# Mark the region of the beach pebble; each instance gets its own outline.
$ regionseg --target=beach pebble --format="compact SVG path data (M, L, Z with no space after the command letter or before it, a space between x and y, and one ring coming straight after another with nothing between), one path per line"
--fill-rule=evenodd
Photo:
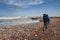
M37 34L34 35L37 36Z
M23 40L27 40L29 39L25 39Z

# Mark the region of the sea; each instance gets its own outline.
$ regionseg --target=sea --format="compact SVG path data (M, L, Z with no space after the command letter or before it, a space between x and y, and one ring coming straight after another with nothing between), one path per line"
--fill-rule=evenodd
M34 23L36 23L40 21L38 20L32 20L31 18L27 17L0 17L0 26L7 25L12 25L23 24Z

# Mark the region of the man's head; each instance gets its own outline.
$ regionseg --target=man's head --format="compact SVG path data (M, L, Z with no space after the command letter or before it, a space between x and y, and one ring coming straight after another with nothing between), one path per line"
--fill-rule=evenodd
M44 12L43 16L47 15L45 14Z

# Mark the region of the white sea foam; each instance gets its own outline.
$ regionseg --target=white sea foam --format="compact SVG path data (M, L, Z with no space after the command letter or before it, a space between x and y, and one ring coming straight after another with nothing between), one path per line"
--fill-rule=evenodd
M31 18L25 17L0 17L0 25L8 25L13 24L11 25L19 24L23 24L32 23L36 23L40 21L38 20L32 20ZM14 19L14 20L13 21L13 19Z
M26 17L21 17L17 16L19 17L0 17L0 21L2 19L13 19L24 18L28 18Z

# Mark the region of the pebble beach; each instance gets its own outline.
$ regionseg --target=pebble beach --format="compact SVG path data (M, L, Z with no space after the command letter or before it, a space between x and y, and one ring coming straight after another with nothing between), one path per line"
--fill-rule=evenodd
M43 25L43 21L41 21L36 23L22 24L12 25L4 26L0 26L0 40L60 40L60 18L52 18L50 24L48 25L48 29L43 32L42 29Z

